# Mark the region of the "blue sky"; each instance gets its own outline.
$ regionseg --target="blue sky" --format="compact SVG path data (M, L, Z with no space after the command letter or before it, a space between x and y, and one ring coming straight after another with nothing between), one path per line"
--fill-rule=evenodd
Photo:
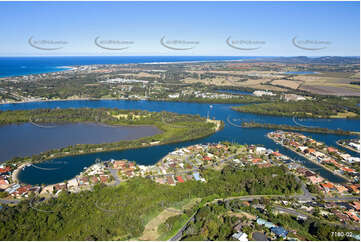
M212 55L249 56L322 56L327 55L350 56L360 56L360 9L359 2L106 2L0 2L0 44L0 56L57 55ZM130 47L125 50L111 50L100 48L94 44L94 39L99 36L98 40L127 41L132 43L127 45L105 44L101 46L114 47ZM175 40L190 41L194 44L171 44L167 46L180 47L182 50L174 50L161 45L160 40L163 36L170 41ZM32 47L28 42L30 37L34 37L31 41L38 41L36 46L47 47L63 47L58 50L42 50ZM225 44L228 36L235 47L256 47L256 50L240 50ZM296 46L291 42L294 37L302 47L324 48L320 50L307 50ZM43 44L40 40L60 41L64 44ZM187 51L182 48L193 47Z

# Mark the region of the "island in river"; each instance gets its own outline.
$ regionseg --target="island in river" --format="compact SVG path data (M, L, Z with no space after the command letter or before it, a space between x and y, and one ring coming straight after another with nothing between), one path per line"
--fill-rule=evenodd
M137 111L100 108L101 109L80 108L82 109L47 109L8 111L0 112L0 125L11 125L18 124L22 125L30 123L38 127L46 129L66 124L77 124L92 125L90 123L106 126L106 128L119 128L123 127L142 129L151 127L153 130L140 136L129 137L122 140L106 139L104 143L91 144L87 143L77 144L72 143L65 147L51 150L38 154L23 158L16 158L11 161L28 162L33 163L42 161L50 158L61 157L71 155L114 150L119 150L178 142L196 139L212 134L222 127L222 122L214 120L208 120L195 115L183 115L166 112L159 112Z

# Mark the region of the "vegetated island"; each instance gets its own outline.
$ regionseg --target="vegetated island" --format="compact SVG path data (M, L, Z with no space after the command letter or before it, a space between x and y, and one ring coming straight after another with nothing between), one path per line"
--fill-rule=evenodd
M209 97L186 97L172 98L152 99L148 99L151 101L164 101L177 102L198 103L202 103L223 104L250 104L263 103L270 102L275 100L275 98L269 97L260 97L248 95L234 95L234 97L228 98L221 98L217 97L213 98Z
M134 110L127 110L100 108L95 109L85 108L80 109L46 109L26 110L8 111L0 112L0 125L25 123L29 122L40 126L44 124L74 123L89 122L115 126L132 126L145 125L154 126L161 130L163 133L128 141L124 140L112 143L96 144L80 144L52 150L28 157L18 158L14 158L9 162L40 162L47 159L82 154L100 152L114 150L120 150L166 144L192 140L208 136L221 129L224 124L220 121L203 118L198 115L179 114L167 112L153 112Z
M326 98L324 99L320 99L300 101L280 102L281 101L276 102L253 104L234 107L231 108L236 111L243 112L266 115L285 116L291 117L308 118L347 118L360 119L360 110L358 104L360 100L352 98Z
M336 134L339 135L357 135L361 134L359 132L337 129L337 130L319 127L315 127L309 128L311 127L294 126L283 124L260 123L254 122L243 122L241 127L248 128L261 128L270 129L281 130L296 131L300 131L314 133Z

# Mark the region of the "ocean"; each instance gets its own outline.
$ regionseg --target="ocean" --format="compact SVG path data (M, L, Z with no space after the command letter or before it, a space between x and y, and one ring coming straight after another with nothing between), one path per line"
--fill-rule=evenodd
M209 61L232 60L237 60L253 58L255 57L220 56L83 56L76 56L72 57L69 56L65 57L0 57L0 77L18 76L22 75L37 74L61 71L66 70L71 66L101 64L117 64L140 63L163 62L177 62L200 61Z

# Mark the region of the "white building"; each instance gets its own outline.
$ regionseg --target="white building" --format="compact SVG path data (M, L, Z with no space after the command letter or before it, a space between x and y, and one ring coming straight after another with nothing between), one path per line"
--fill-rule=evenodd
M360 144L355 144L357 143L350 142L349 144L350 146L356 148L359 152L360 150Z
M240 231L241 232L236 233L232 235L233 238L238 240L241 241L248 241L248 238L247 234Z
M261 154L266 152L266 148L262 147L256 147L256 153L257 153Z
M254 95L259 97L262 96L273 96L277 95L269 91L265 91L257 90L258 91L254 91L253 94Z

